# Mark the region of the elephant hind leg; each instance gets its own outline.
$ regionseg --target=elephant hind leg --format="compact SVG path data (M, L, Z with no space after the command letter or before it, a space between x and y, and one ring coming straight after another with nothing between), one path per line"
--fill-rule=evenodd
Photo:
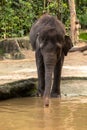
M45 87L45 72L44 65L43 58L39 49L36 53L36 64L37 68L38 80L38 87L37 96L43 96Z

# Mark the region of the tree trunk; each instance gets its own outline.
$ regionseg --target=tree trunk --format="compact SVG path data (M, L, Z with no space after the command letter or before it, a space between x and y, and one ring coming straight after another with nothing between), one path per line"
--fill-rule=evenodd
M44 11L46 7L46 0L44 0Z
M74 45L75 42L75 28L76 14L75 5L75 1L73 0L68 0L69 4L70 14L70 18L71 28L70 26L71 34L71 38Z
M69 52L73 52L80 51L82 52L87 50L87 44L86 46L80 47L76 47L72 48Z

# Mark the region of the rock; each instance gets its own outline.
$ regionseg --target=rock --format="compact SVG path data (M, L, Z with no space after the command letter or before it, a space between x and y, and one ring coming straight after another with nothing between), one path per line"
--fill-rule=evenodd
M25 57L22 53L18 43L17 40L12 39L8 40L10 39L7 39L0 41L0 57L3 57L1 58L0 59L24 59Z
M33 79L26 79L28 80L24 80L16 81L11 83L7 83L2 85L0 85L0 100L3 100L16 97L28 97L26 96L31 97L36 95L37 86L36 88L37 84L37 80Z
M10 53L5 53L3 57L5 59L11 59L12 57Z
M21 49L27 49L27 50L31 49L31 44L28 42L30 42L29 39L25 38L21 38L17 39L17 41Z
M12 54L12 59L24 59L25 57L25 55L20 52L16 52Z

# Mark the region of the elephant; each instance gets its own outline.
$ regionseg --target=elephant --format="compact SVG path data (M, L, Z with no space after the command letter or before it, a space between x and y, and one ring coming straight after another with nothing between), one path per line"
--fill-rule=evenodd
M60 21L55 17L48 14L43 14L32 26L30 32L30 42L32 47L35 52L36 64L37 68L38 80L38 88L37 92L38 96L39 96L43 97L45 106L49 106L49 98L52 97L60 97L61 95L60 87L61 75L62 68L64 60L64 58L72 47L73 45L70 37L66 35L65 27L64 26L62 22ZM55 76L54 77L54 78L51 77Z

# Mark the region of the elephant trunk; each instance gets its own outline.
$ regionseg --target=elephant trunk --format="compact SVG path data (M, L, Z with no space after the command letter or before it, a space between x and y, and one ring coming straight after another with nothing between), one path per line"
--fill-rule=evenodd
M45 106L49 106L49 102L50 92L52 81L52 72L46 72L45 77L45 85L44 98L44 104Z
M56 62L56 57L55 59L51 59L51 60L50 62L50 57L48 61L47 59L47 63L45 60L45 85L44 98L44 104L45 106L49 106L49 100L51 87L52 81L52 73L53 73ZM51 58L52 58L52 57L51 56Z

